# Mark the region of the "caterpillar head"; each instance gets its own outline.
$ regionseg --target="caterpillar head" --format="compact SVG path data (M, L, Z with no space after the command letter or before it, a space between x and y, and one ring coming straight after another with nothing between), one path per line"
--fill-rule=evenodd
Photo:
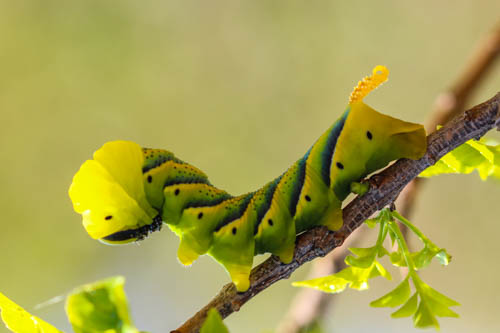
M112 244L121 244L143 239L148 233L160 229L162 223L158 212L148 202L145 195L142 171L144 158L141 147L135 143L127 141L113 141L105 144L94 153L93 160L87 160L76 174L70 187L69 194L73 204L74 210L82 215L84 227L91 237Z
M389 72L384 66L378 66L373 69L373 74L360 81L350 97L350 101L347 111L349 115L345 123L335 151L335 160L331 168L332 179L336 179L334 190L339 198L345 198L350 191L350 184L353 180L358 180L373 172L386 166L389 162L402 158L418 159L426 152L426 134L422 125L403 121L380 113L364 103L363 99L368 93L387 80Z

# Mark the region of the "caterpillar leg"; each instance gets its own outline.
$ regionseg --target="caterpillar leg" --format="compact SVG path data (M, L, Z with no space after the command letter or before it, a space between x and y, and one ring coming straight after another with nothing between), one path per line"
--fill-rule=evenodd
M190 208L183 210L180 222L172 227L180 237L181 240L178 251L178 258L181 263L185 265L190 265L201 255L205 254L209 250L213 243L214 234L213 231L225 210L217 206L212 207Z
M334 200L326 210L320 220L319 225L327 226L329 230L334 231L338 230L342 227L343 223L343 218L342 214L341 201Z
M255 249L255 242L253 236L253 225L248 222L248 216L254 214L245 214L244 216L226 225L214 233L214 239L213 244L208 253L217 261L223 265L228 272L238 291L243 292L249 288L249 277L252 266Z
M178 250L177 255L179 260L183 265L188 266L192 264L199 256L199 254L194 250L189 241L181 237L181 241Z
M256 250L256 254L269 252L275 255L279 256L281 262L286 264L292 262L295 245L296 234L294 221L287 209L282 209L276 202L276 206L274 202L271 208L260 222L256 229L255 242Z
M284 247L273 253L279 257L281 262L285 264L288 264L292 262L294 253L295 246L294 241L292 244L286 247ZM294 239L295 241L295 236Z
M350 189L352 193L362 196L369 190L369 185L368 183L356 182L352 182L350 185Z

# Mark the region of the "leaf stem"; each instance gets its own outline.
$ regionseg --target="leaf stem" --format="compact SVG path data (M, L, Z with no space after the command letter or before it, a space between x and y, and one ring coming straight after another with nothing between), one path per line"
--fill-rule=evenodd
M400 222L406 226L413 232L425 243L430 244L435 246L435 244L429 239L415 226L408 220L397 212L398 211L393 211L391 215L400 221Z
M387 223L392 232L396 235L396 239L398 243L398 245L402 251L403 256L407 264L407 266L409 270L409 275L412 275L412 278L415 273L415 268L409 249L402 233L399 227L392 218L390 219L389 219ZM394 212L391 213L394 214Z

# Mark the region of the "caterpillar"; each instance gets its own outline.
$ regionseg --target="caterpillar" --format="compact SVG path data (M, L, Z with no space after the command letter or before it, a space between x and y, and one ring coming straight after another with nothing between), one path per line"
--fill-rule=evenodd
M403 121L380 113L363 103L363 99L371 91L387 80L389 72L385 66L376 66L371 75L361 80L350 96L348 106L340 117L310 148L307 152L282 174L256 191L237 196L232 195L212 185L204 172L178 158L171 152L160 149L141 148L138 144L128 141L115 141L106 143L94 153L93 159L85 161L74 177L69 192L75 211L82 215L84 227L91 237L109 244L121 244L142 240L150 233L161 229L164 222L179 236L178 258L183 265L191 265L200 255L209 254L226 269L239 292L249 289L249 276L255 254L273 253L285 264L293 259L296 235L315 226L324 226L337 231L342 225L342 203L351 191L351 184L359 182L369 174L400 158L418 159L424 154L426 147L426 134L422 125Z

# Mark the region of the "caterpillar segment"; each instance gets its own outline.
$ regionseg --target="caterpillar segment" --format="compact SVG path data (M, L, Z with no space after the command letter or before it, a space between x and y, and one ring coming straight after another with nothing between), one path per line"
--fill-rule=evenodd
M190 265L201 255L208 254L225 267L239 292L249 289L249 276L255 254L273 253L284 263L292 262L296 235L315 226L322 225L337 231L342 225L342 203L350 192L351 184L360 181L369 174L387 165L390 161L401 158L418 159L425 153L426 138L423 126L407 122L378 113L362 101L364 97L387 79L388 71L384 66L376 66L372 75L362 80L354 90L344 113L311 147L306 154L281 175L254 192L235 196L213 186L205 173L164 150L143 148L130 141L116 141L107 143L94 154L94 159L85 162L75 176L69 191L75 211L82 214L84 227L91 237L110 244L121 244L143 239L150 233L160 229L163 222L181 238L177 256L183 265Z

